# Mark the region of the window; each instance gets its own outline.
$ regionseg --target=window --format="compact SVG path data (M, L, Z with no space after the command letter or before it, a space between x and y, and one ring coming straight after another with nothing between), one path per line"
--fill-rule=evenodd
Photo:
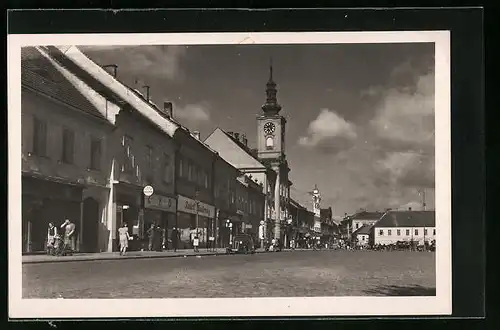
M417 237L419 234L418 228L417 230L416 228L414 232Z
M205 188L209 188L209 177L205 171L204 173L204 184Z
M168 154L164 154L163 157L163 181L166 183L170 183L172 182L171 171L171 160L169 155Z
M179 177L183 177L183 160L181 159L179 159L178 164L178 175Z
M379 231L379 236L383 236L384 235L384 231L382 230Z
M433 235L436 235L436 231L437 230L433 229Z
M74 141L75 135L73 131L69 129L63 129L62 140L62 154L61 158L62 162L66 163L67 164L72 164L73 162L74 148Z
M133 140L130 136L124 135L122 141L122 145L124 148L124 163L122 166L122 171L130 173L134 170L135 166L135 161L131 151L131 147Z
M359 227L359 223L356 223L355 228L358 229Z
M153 158L153 148L150 146L148 145L145 147L146 149L145 153L147 172L148 170L149 174L152 174L153 164L152 166Z
M406 236L409 236L410 235L410 231L408 228L406 231Z
M96 170L100 170L101 160L101 140L96 138L92 138L91 140L90 151L90 169Z
M35 117L34 120L33 143L33 154L35 155L44 157L47 156L47 123Z
M424 229L424 235L428 235L428 230L426 229Z
M397 236L401 236L401 232L398 228L397 232Z
M273 149L274 145L274 141L272 137L267 137L266 140L266 149L271 150L269 149Z
M392 235L392 231L390 228L388 231L388 236L391 236Z
M364 242L365 240L365 236L363 234L362 239Z

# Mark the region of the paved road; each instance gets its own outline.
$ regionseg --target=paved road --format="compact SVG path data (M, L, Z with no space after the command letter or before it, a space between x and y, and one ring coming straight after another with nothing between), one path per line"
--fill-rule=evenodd
M251 255L213 256L180 258L73 262L23 265L23 298L139 298L246 297L312 296L435 295L435 254L422 252L304 251L281 253L268 253Z

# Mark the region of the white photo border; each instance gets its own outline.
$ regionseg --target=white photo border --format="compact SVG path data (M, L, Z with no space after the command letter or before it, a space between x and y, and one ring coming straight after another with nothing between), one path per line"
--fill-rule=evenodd
M73 34L8 35L8 155L9 159L8 196L8 223L9 317L26 319L37 318L59 319L72 318L123 318L200 317L256 317L269 316L274 317L301 316L394 316L451 315L452 307L451 209L451 91L450 68L450 31L390 31L384 32L329 32L207 33ZM191 45L244 44L327 44L362 43L425 43L435 43L435 181L437 241L440 247L436 250L436 296L430 297L301 297L279 298L223 298L157 299L22 299L21 202L22 198L21 185L21 47L40 45Z

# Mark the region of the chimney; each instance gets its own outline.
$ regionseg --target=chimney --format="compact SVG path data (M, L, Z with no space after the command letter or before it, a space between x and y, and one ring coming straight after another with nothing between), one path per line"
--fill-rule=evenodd
M146 85L142 87L145 89L146 89L146 101L149 102L150 100L150 86Z
M113 64L108 64L110 65L105 65L101 67L104 69L115 78L117 77L117 65Z
M193 133L192 133L194 137L198 140L200 140L200 132L198 131L193 131Z
M171 118L173 118L173 106L172 102L164 102L164 113Z
M239 141L240 133L234 133L234 138L238 141Z

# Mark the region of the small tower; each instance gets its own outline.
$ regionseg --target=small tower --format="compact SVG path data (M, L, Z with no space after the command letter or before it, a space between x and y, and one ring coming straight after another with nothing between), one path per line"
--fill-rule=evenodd
M312 192L312 196L313 210L314 214L316 217L320 217L320 215L321 195L317 187L317 185L316 184Z

